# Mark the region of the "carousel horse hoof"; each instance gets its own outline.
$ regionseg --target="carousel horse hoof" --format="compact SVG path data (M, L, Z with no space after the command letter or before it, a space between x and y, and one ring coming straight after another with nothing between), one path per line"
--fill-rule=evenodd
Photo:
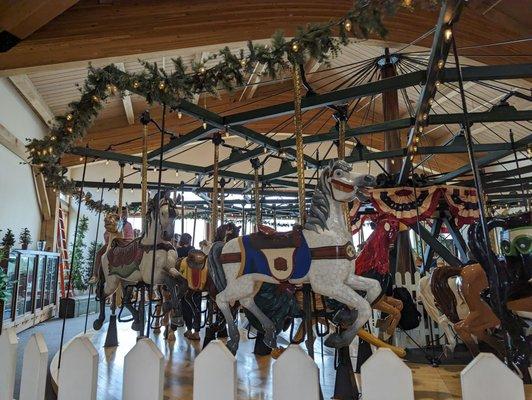
M199 341L200 339L200 337L199 332L195 332L190 334L189 339L195 341Z
M131 329L135 331L139 331L141 330L140 323L137 321L133 321L132 326L131 324Z
M228 333L226 328L225 327L221 329L216 335L218 339L226 338L228 337Z
M168 301L164 301L162 307L163 313L168 313L173 307L172 308L172 303Z
M277 347L277 343L275 335L273 332L266 332L266 333L264 336L263 341L265 345L273 349Z
M277 359L281 356L286 349L286 348L281 347L277 347L272 349L271 354L272 358L276 360Z
M160 327L158 326L159 327L154 327L153 329L153 333L155 334L159 334L161 331Z
M177 328L185 326L184 325L184 319L181 317L173 317L171 320L171 325L173 330L177 330Z
M349 344L340 334L336 333L332 333L325 339L324 344L326 346L332 348L340 348L348 346Z
M100 330L103 325L104 321L103 319L96 319L93 323L93 329L96 330Z
M175 334L173 330L170 330L167 335L166 338L167 341L171 341L172 342L176 340L176 338Z

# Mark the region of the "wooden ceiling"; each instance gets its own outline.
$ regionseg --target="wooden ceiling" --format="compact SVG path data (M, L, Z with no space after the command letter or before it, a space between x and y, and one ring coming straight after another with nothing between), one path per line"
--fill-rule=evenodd
M329 1L275 1L237 0L230 3L210 0L200 2L180 1L111 1L82 0L4 54L0 52L0 76L23 76L53 115L65 114L69 102L79 97L77 87L86 77L88 60L97 65L105 65L112 61L131 73L141 68L138 59L153 61L171 71L171 57L181 56L186 63L200 60L225 45L236 51L245 46L244 38L268 43L268 37L277 29L283 29L287 35L292 34L296 26L311 22L320 22L339 17L349 9L351 1L338 0L332 8ZM530 24L525 20L518 1L473 1L462 15L456 36L465 64L523 63L532 61L529 42L523 42L485 47L485 45L530 37ZM381 56L387 46L393 51L399 50L435 26L437 12L413 13L403 11L385 23L389 30L388 41L369 40L350 44L330 65L309 64L306 69L312 86L319 92L334 90L340 82L348 82L357 70L352 64ZM141 126L137 121L139 113L148 107L144 100L135 95L123 100L117 97L110 100L81 144L88 144L91 148L108 149L129 154L140 153ZM211 110L224 115L292 100L291 81L287 80L270 81L256 74L249 77L251 85L231 93L222 93L219 98L201 96L197 102ZM530 130L530 125L504 124L474 127L473 134L481 143L501 141L511 127L518 138ZM353 127L383 120L380 96L362 100L348 123ZM470 82L466 88L472 94L469 99L470 110L484 111L500 98L501 91ZM291 117L280 117L247 124L251 128L262 133L277 133L276 139L284 138L293 132ZM326 133L334 124L331 111L314 110L304 114L305 134ZM441 88L434 111L438 113L460 111L458 93L450 86ZM438 155L425 164L431 171L446 172L466 163L465 155ZM458 126L435 127L423 138L422 146L445 143L458 130ZM183 135L201 125L200 121L171 114L167 121L167 129ZM399 96L401 117L408 116L408 105L416 102L419 88L412 87ZM432 40L431 35L404 50L421 62ZM371 148L383 150L383 133L363 136L360 141ZM205 144L186 155L196 165L209 165L205 158ZM159 140L153 129L149 144L150 150L159 146ZM511 100L518 109L527 109L528 105L524 100ZM67 166L79 163L78 157L67 157L63 160ZM530 88L529 81L518 81L510 84ZM161 112L158 107L151 107L152 117L158 118ZM247 164L231 169L247 173ZM320 157L324 156L329 144L320 148ZM308 146L308 155L315 151L315 146ZM334 148L327 158L336 156ZM506 90L511 86L500 84Z

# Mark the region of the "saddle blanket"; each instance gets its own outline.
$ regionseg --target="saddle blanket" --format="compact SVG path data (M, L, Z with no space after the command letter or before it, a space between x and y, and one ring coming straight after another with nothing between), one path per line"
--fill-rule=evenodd
M243 236L238 239L241 249L241 266L239 276L247 274L257 273L270 276L281 282L293 279L300 279L307 275L311 262L311 252L307 243L303 235L300 231L294 231L294 240L285 240L286 247L281 247L279 240L271 239L273 243L269 246L263 241L257 239L256 234ZM266 238L266 242L271 241Z

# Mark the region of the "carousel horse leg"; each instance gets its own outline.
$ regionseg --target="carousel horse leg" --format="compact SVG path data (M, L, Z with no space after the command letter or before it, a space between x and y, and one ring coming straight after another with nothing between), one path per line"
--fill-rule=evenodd
M232 354L236 354L237 349L239 344L240 334L237 326L233 318L233 317L229 301L225 300L224 296L222 295L223 291L222 293L218 294L216 298L216 303L219 309L222 313L224 317L228 327L229 340L226 344L227 348L231 351Z
M139 314L140 308L138 311L132 304L132 300L134 292L134 287L130 285L123 287L123 304L126 309L131 313L133 320L131 328L135 331L140 331L139 320Z
M489 345L492 349L496 351L498 356L502 358L504 357L505 352L503 344L494 337L489 334L484 330L476 332L474 331L473 330L473 334L477 337L479 341L482 341Z
M164 284L165 284L170 295L171 308L173 311L171 318L171 326L172 330L176 330L178 327L183 326L182 315L181 299L185 296L188 286L185 280L181 278L175 278L169 275L165 275L163 279Z
M99 315L97 319L93 323L93 328L96 330L100 330L105 320L105 303L106 299L104 289L105 281L103 276L101 276L97 283L96 291L96 296L99 300Z
M262 326L264 330L264 337L263 341L265 345L271 348L276 348L277 346L275 327L275 325L262 311L259 307L255 304L253 296L251 296L240 300L241 305L247 309L258 319Z
M457 334L460 338L466 345L470 352L473 357L475 357L479 354L479 350L478 345L469 331L463 327L463 320L454 325L454 328Z
M401 318L401 311L403 306L401 301L392 298L387 296L383 296L378 302L373 305L373 308L386 313L390 315L386 318L387 324L383 329L387 336L386 340L393 335L398 324Z

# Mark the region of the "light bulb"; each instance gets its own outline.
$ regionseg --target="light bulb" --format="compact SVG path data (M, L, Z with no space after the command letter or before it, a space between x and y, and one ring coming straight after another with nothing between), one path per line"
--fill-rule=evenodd
M165 88L165 83L161 81L158 85L158 87L161 91L162 90Z
M180 119L182 118L182 114L181 110L178 110L177 115L179 120Z
M176 177L180 176L179 175L179 173L177 169L175 172Z
M138 81L134 81L133 84L133 88L137 89L140 85Z
M203 66L202 65L199 69L199 71L201 74L205 73L205 67Z
M446 62L442 59L441 58L438 62L438 64L437 64L439 69L443 68L443 67L445 63Z
M444 32L444 37L446 41L449 41L452 37L452 30L451 28L447 28Z
M68 113L70 114L67 114L66 119L69 121L71 121L73 117L72 114Z
M299 45L297 41L296 41L292 43L292 49L294 52L298 52L299 50Z
M203 129L207 129L207 124L204 120L203 122L202 126L203 124Z
M344 22L344 27L346 31L351 31L352 25L351 21L349 19Z

